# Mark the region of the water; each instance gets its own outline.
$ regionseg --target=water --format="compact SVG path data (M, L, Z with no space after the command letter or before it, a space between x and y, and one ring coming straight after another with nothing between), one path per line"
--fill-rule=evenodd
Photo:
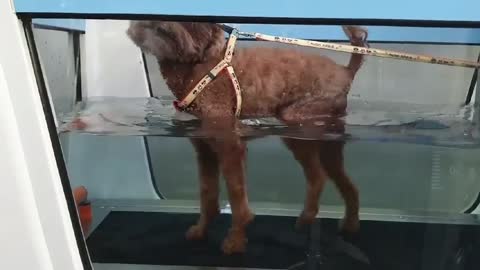
M347 140L344 153L346 170L360 190L362 211L373 213L399 213L398 211L424 211L448 213L462 213L475 205L480 189L480 173L477 162L480 153L477 127L473 107L437 105L419 105L379 102L366 102L356 99L351 99L345 119L347 126L346 134L325 134L312 129L306 131L300 127L286 126L274 119L243 119L244 127L237 131L243 136L253 136L264 137L250 142L247 161L247 177L249 185L249 197L252 203L265 204L268 209L300 209L305 196L305 182L301 168L277 137L282 136L311 139ZM96 187L91 190L93 198L106 199L138 199L153 198L148 191L152 181L157 192L169 200L198 201L197 165L192 146L184 137L201 137L198 120L187 114L176 112L172 105L172 97L154 98L96 98L78 104L73 112L62 116L59 128L63 138L69 138L67 161L72 182ZM321 198L321 206L343 207L342 199L332 185L328 185ZM222 199L227 199L223 184ZM79 118L84 125L74 124ZM141 138L145 138L146 152L142 152L145 146ZM145 165L146 156L150 165Z
M475 147L479 145L479 135L475 117L474 107L441 104L437 105L421 105L387 102L368 102L352 98L349 102L347 116L343 119L346 124L346 133L321 132L325 123L317 121L318 130L314 127L288 126L273 118L249 119L242 119L243 127L236 131L242 136L249 137L259 137L271 135L305 139L354 140L378 142L399 142L438 146L459 147ZM200 123L196 118L185 113L177 112L172 105L173 98L169 97L151 98L127 98L103 97L94 98L78 103L74 111L60 117L59 132L64 133L70 132L95 135L124 136L156 136L179 137L202 137L203 135L199 129Z

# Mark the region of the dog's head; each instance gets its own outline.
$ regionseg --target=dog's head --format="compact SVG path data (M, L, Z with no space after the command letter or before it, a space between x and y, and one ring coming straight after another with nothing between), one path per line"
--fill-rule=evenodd
M134 43L144 51L153 54L160 61L166 60L184 63L196 63L204 61L211 57L219 56L225 45L225 38L222 29L216 25L211 23L196 23L178 22L156 21L131 21L130 26L127 33Z

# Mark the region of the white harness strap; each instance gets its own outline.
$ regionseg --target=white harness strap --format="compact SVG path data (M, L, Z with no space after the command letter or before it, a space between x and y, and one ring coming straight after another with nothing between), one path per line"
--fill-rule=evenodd
M234 52L236 41L238 37L238 30L230 27L230 35L227 44L227 46L224 57L208 74L203 77L187 95L180 101L174 101L174 105L177 109L182 110L186 110L193 102L197 97L205 88L209 83L217 77L219 73L226 69L232 84L234 88L236 97L236 101L235 116L239 117L241 112L242 98L241 92L241 88L237 77L231 64L232 59Z

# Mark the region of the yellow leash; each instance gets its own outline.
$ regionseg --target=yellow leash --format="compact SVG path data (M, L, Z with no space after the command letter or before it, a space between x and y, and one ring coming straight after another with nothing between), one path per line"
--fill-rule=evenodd
M186 110L193 102L200 93L205 89L206 85L216 78L221 71L226 70L234 88L236 97L236 102L235 115L240 117L242 101L241 88L237 77L231 64L235 46L238 36L243 36L259 40L283 43L293 45L303 46L342 52L367 55L409 61L443 65L465 67L478 69L480 66L479 62L423 55L387 50L354 46L335 43L323 42L267 35L259 33L239 32L237 29L224 24L219 24L226 32L230 34L227 44L226 51L224 57L208 74L203 77L187 95L180 101L174 101L175 107L180 110Z
M267 35L259 33L239 32L239 35L252 38L259 40L283 43L288 44L323 49L348 53L368 55L372 56L419 62L444 65L465 67L470 68L480 68L480 63L478 62L447 58L424 55L420 55L396 51L361 47L343 44L323 42L275 36Z

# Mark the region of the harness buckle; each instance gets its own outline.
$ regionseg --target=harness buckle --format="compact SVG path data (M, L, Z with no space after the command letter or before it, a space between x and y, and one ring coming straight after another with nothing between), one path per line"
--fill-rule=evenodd
M235 30L237 30L238 33L238 30L237 29L226 24L218 24L222 29L224 31L230 34L233 34L231 33Z

